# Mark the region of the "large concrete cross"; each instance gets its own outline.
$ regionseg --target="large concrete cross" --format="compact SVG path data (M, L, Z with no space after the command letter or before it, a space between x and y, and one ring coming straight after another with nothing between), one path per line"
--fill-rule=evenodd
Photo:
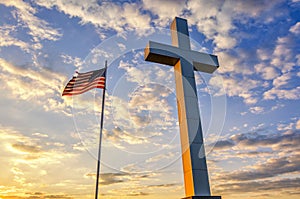
M209 182L203 139L202 129L201 125L196 86L194 74L194 70L210 73L214 72L219 66L217 57L213 55L198 52L191 50L190 43L187 20L176 17L173 21L171 25L172 46L150 41L145 49L144 59L148 61L174 66L175 72L176 92L177 98L178 114L180 131L182 158L186 198L220 198L219 196L211 197Z

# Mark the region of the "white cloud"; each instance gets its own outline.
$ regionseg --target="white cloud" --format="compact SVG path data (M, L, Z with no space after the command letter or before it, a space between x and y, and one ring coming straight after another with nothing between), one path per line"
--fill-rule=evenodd
M39 184L43 183L43 179L46 175L48 180L55 181L57 179L51 177L51 173L55 172L57 165L62 165L66 162L78 156L69 152L66 152L64 147L59 147L54 145L54 140L45 136L27 136L26 133L22 133L11 127L4 126L0 126L0 143L1 145L0 154L2 158L2 166L0 171L0 175L6 178L7 180L4 185L17 186L22 194L24 187L27 192L31 190L36 190L40 188ZM13 192L16 187L12 187L11 191ZM23 184L18 184L23 181ZM26 182L30 181L30 183Z
M276 99L276 97L280 99L291 99L295 100L300 98L300 88L299 86L295 87L290 87L293 85L290 83L291 79L295 76L290 72L280 75L279 76L273 80L273 87L270 89L266 91L265 91L263 95L264 99L268 99L268 100L272 99Z
M234 24L234 20L246 23L248 18L261 18L260 21L270 22L281 13L277 15L272 15L272 17L268 14L261 14L264 13L272 13L276 12L276 5L282 2L282 0L278 0L270 2L264 1L245 1L240 2L232 0L224 1L224 2L216 0L207 1L203 0L191 0L187 2L187 8L190 12L187 17L189 19L189 23L197 26L199 32L203 33L208 39L212 39L218 48L223 49L230 49L236 46L237 42L238 42L236 37L231 34L238 28Z
M294 55L293 50L296 46L294 41L294 37L292 35L288 35L284 37L279 37L276 42L276 45L273 52L272 56L273 56L270 63L274 66L281 70L282 73L285 73L292 70L295 65L294 61L294 57L297 55Z
M268 60L270 57L270 52L269 54L268 50L264 49L257 49L256 53L259 59L263 61Z
M283 86L286 85L291 78L292 77L291 73L287 73L283 74L280 76L274 79L273 82L274 87L278 88Z
M162 2L161 0L143 0L143 9L148 10L149 10L159 18L153 20L154 24L161 27L169 26L170 22L175 18L173 17L180 16L183 12L183 11L186 7L186 1L184 0L166 0Z
M172 152L169 152L165 154L160 154L156 156L150 158L145 161L147 163L154 162L158 162L162 160L170 159L174 157L176 154L177 156L179 155Z
M221 85L219 81L215 79L217 77L212 77L209 82L214 88L224 89L225 87L226 93L229 97L236 96L243 98L244 102L247 104L254 104L258 101L252 89L256 88L260 85L260 81L251 79L248 79L244 78L244 79L240 81L236 79L231 77L225 78L223 78L223 82Z
M172 116L174 110L166 99L168 98L171 93L168 89L163 86L159 85L151 84L147 84L142 86L138 86L133 92L130 92L127 100L120 97L114 96L110 96L110 102L108 107L111 114L110 119L114 125L126 131L131 131L132 136L136 135L149 137L157 135L160 135L160 132L174 128L175 119ZM123 140L126 142L126 139Z
M17 46L21 48L21 49L26 51L27 52L29 51L30 47L31 46L27 43L23 41L11 36L11 33L16 32L17 27L16 26L8 25L4 25L0 27L0 47L4 46Z
M187 16L189 23L196 25L199 32L203 33L208 39L212 39L218 48L231 48L235 46L236 42L235 38L229 36L229 31L234 29L230 12L230 6L225 3L218 1L206 1L192 0L187 2L187 8L191 11L191 16Z
M83 60L82 62L81 58L77 57L73 57L69 55L63 54L62 53L61 58L62 58L64 63L69 64L76 67L78 70L79 72L81 69L83 64Z
M261 63L254 66L254 67L257 73L260 73L263 79L267 80L271 80L278 76L279 74L275 68L273 67L267 66L264 64Z
M70 113L66 113L66 107L72 102L67 98L65 99L61 97L61 94L66 78L58 73L53 72L44 68L26 67L25 68L17 66L9 62L4 59L0 58L0 70L2 74L1 82L3 86L6 91L6 96L10 98L24 100L32 103L37 104L44 108L44 110L48 111L61 112L66 114L70 116Z
M37 0L36 3L49 9L54 8L62 12L71 17L76 17L80 18L82 24L90 23L100 28L107 30L114 30L118 32L122 32L124 30L133 30L139 27L140 34L143 34L142 30L143 28L147 29L150 25L150 17L146 14L142 14L140 5L133 3L123 3L122 6L116 3L103 1L98 5L97 1L91 0L82 1L80 0L53 0L49 1Z
M220 73L228 73L239 74L237 73L246 74L244 75L253 73L249 70L249 68L242 65L242 61L241 57L231 55L229 52L223 51L216 51L218 52L214 52L217 54L220 67L219 67L217 71Z
M300 129L300 118L296 123L296 129Z
M16 19L21 21L26 29L27 27L28 29L28 34L32 36L34 42L38 43L41 40L47 39L48 40L58 40L61 35L57 29L51 28L47 22L41 19L34 15L38 12L30 5L30 4L23 1L19 0L12 1L0 0L0 3L3 4L8 7L12 7L16 8ZM36 45L37 47L41 45Z
M297 54L296 56L297 60L297 64L299 67L300 63L300 54Z
M116 143L124 142L132 145L141 144L145 144L149 142L149 140L144 137L137 136L130 132L125 131L125 130L118 127L115 127L111 132L107 132L105 135L105 138ZM122 146L122 144L119 144L119 146Z
M297 22L296 24L289 29L289 31L295 34L295 35L299 35L300 33L300 22Z
M255 114L259 114L263 112L264 111L264 107L254 106L256 107L250 107L250 109L249 109L251 113Z
M216 47L219 48L231 49L231 48L235 47L237 43L236 39L231 36L223 34L219 34L214 37L214 42L216 43Z
M241 23L246 23L250 17L254 20L259 18L264 23L268 23L283 13L269 18L267 14L277 10L277 5L283 2L279 0L271 3L266 1L256 2L246 2L226 1L223 3L219 1L189 1L186 6L192 13L187 17L190 24L196 24L198 31L202 33L209 39L213 40L217 48L214 52L218 55L220 66L218 72L231 76L223 82L229 96L239 96L243 98L245 103L249 104L253 104L257 102L255 95L251 90L258 86L265 88L269 87L269 81L262 82L258 79L250 81L250 85L256 80L256 85L250 86L240 82L251 79L246 75L253 75L253 71L259 74L263 80L273 80L273 86L278 88L265 92L265 99L274 99L270 96L277 95L276 92L280 88L279 94L280 98L297 99L297 88L282 89L290 82L286 74L296 66L295 57L298 62L297 55L294 55L295 43L295 38L291 33L287 33L286 36L278 37L274 48L264 48L256 50L256 55L262 61L254 66L253 70L246 60L250 58L247 52L239 51L237 56L233 56L233 53L224 49L232 49L237 44L235 40L238 36L243 38L244 34L232 34L237 29L233 22L235 20ZM289 30L294 31L298 30L298 25L295 25ZM237 74L242 74L244 78L240 78ZM212 80L212 84L217 83Z
M283 104L279 104L279 103L271 107L272 112L274 110L275 110L285 107L285 105Z
M279 89L273 88L265 92L264 91L263 98L266 99L271 100L276 99L276 96L279 99L287 99L296 100L300 98L300 86L297 87L289 90Z
M65 80L65 77L61 76L58 74L42 69L39 71L35 71L34 69L18 67L10 63L5 60L0 58L0 68L7 79L10 79L5 81L10 88L14 92L18 93L18 96L24 99L28 98L28 95L36 95L36 94L40 96L55 92L56 91L60 91L62 87L61 83ZM32 83L35 83L35 87L32 87ZM29 78L23 80L21 78ZM33 92L34 89L37 92ZM14 78L17 76L19 78Z
M128 81L135 82L141 85L146 84L151 82L150 76L150 72L149 70L145 71L139 69L132 64L128 63L130 62L124 62L122 59L119 64L119 68L122 69L126 70L127 74L126 78Z
M278 98L279 99L291 99L295 100L300 98L299 90L298 86L292 83L292 79L298 74L294 74L292 71L299 63L298 55L294 53L297 47L295 43L295 36L288 32L287 35L282 37L277 38L276 44L271 55L270 54L270 59L260 64L256 65L255 70L261 74L264 79L269 80L273 79L272 83L273 87L263 93L263 98L269 100ZM281 70L281 75L278 75L278 70ZM267 61L269 61L269 67L267 62ZM267 65L268 67L263 67ZM274 69L268 68L270 67Z
M292 129L294 125L294 123L290 123L288 124L278 124L277 126L277 130L282 131L292 130Z

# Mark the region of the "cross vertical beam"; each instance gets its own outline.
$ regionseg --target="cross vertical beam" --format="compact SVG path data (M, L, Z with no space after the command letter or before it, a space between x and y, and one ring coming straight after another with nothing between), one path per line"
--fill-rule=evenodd
M171 30L172 45L177 47L181 49L190 50L190 43L189 34L188 30L187 21L180 18L175 18L171 24L170 28Z
M197 92L194 74L194 70L196 70L211 73L218 68L219 64L216 56L197 52L191 50L190 43L187 21L184 19L176 17L171 24L171 28L172 46L171 46L150 41L145 49L145 60L168 65L174 66L176 87L176 92L179 122L181 143L183 170L184 175L185 191L187 198L203 197L211 195L205 154L198 102ZM217 199L221 197L213 197Z

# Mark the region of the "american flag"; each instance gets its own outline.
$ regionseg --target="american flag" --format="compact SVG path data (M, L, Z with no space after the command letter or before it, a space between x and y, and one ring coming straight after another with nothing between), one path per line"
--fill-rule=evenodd
M62 96L67 96L78 95L88 91L94 88L99 88L103 89L105 88L106 68L101 69L84 73L82 73L76 72L76 73L66 86L62 94Z

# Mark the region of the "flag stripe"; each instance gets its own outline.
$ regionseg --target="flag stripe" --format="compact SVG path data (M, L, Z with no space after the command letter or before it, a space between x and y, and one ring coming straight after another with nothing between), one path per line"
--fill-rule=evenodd
M88 92L86 91L81 91L79 92L72 92L66 93L62 96L68 96L79 95L85 92ZM104 87L94 87L97 88L104 89Z
M103 85L104 87L104 82L98 83L100 82L94 82L94 83L86 85L86 86L77 87L69 88L65 88L65 91L80 90L95 86L102 86Z
M75 90L68 91L64 94L71 93L81 93L85 92L94 88L104 88L104 86L102 85L96 85L88 88L77 90L79 89Z
M88 86L85 86L77 88L66 88L63 93L63 95L66 95L68 93L72 94L72 93L76 94L76 93L80 94L85 92L94 88L98 88L98 87L102 88L106 87L104 86L104 82L100 83L95 82L95 83L87 85Z
M69 95L76 95L81 94L90 90L94 88L99 88L103 89L105 88L104 85L98 86L100 85L96 86L95 86L80 90L74 90L63 93L63 96L67 95L71 96Z
M90 82L87 80L79 80L75 79L77 80L73 79L69 81L68 85L71 84L72 85L76 85L74 86L81 84ZM103 80L104 82L105 78L103 77L99 77L101 78L95 78L96 81L101 80Z
M62 94L64 96L69 96L81 94L95 88L105 89L105 69L99 69L101 70L97 70L84 73L78 73L77 71L77 76L75 76L69 81L64 90Z
M77 87L75 88L79 87L86 86L94 82L101 83L105 83L105 78L98 79L98 78L92 82L76 82L78 81L74 82L70 82L66 87L66 88L70 88Z

